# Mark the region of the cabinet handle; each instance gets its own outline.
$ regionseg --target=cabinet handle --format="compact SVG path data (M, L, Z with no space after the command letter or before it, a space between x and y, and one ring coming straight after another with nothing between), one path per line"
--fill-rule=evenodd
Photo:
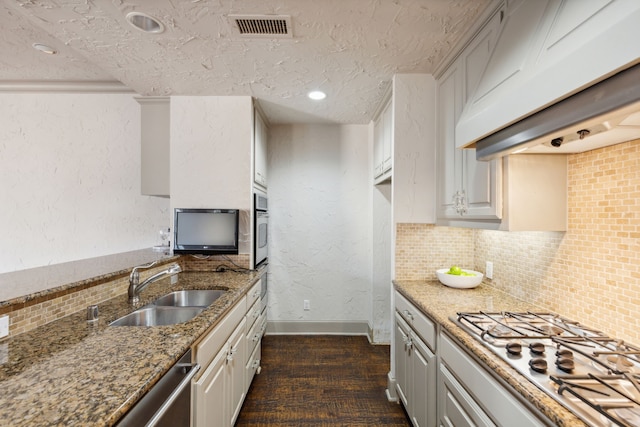
M405 339L405 345L404 343L405 348L405 352L406 351L410 353L413 346L412 339L409 337L408 336L406 341Z
M414 317L412 313L407 310L403 310L403 314L408 318L411 320L414 320Z
M232 347L229 351L226 359L228 363L229 362L232 362L234 359L234 357L233 357L237 351L238 350L237 347Z
M457 190L453 197L453 206L455 211L460 215L465 215L468 211L467 201L466 194L464 190Z

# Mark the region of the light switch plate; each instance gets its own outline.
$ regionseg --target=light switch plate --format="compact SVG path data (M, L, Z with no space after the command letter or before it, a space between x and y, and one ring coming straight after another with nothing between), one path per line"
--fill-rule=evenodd
M1 339L9 335L9 315L5 315L0 317L0 339Z

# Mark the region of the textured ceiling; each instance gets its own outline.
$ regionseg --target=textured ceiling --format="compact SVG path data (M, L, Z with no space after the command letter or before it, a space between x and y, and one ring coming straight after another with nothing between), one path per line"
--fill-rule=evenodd
M432 72L487 6L491 0L88 0L4 0L0 9L0 85L5 88L23 81L72 81L76 82L117 81L142 95L248 95L258 98L270 122L315 122L366 123L371 119L394 73ZM228 18L229 14L279 14L292 16L293 39L242 39ZM167 27L162 34L147 34L130 27L124 16L131 11L143 12L158 18ZM60 51L57 55L47 55L30 48L36 42L48 44ZM312 103L305 95L314 88L327 92L327 100Z

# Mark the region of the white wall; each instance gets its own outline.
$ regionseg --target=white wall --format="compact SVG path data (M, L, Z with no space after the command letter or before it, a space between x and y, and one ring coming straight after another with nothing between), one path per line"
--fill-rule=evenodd
M0 273L150 247L160 243L158 230L169 225L168 199L140 196L140 107L130 94L0 94L0 221L2 225L0 242Z
M270 222L269 285L269 321L326 322L355 321L370 322L371 302L371 165L367 125L275 125L270 128L269 145L269 185L268 189ZM311 310L303 311L304 299L310 300Z
M171 98L171 175L170 179L171 195L171 212L175 208L226 208L241 209L239 253L249 253L251 240L250 222L252 205L252 179L251 156L253 127L252 122L253 106L251 96L177 96Z

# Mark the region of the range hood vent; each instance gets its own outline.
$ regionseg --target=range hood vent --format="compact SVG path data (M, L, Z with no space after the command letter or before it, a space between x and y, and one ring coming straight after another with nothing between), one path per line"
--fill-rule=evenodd
M235 26L241 37L250 38L292 38L292 32L291 17L287 15L229 15L229 19Z
M589 87L482 139L476 142L476 159L481 160L489 160L506 155L517 153L544 143L559 147L563 142L568 142L567 135L576 133L582 137L590 134L595 135L601 132L605 132L626 117L640 111L640 63ZM573 137L571 144L580 144Z

